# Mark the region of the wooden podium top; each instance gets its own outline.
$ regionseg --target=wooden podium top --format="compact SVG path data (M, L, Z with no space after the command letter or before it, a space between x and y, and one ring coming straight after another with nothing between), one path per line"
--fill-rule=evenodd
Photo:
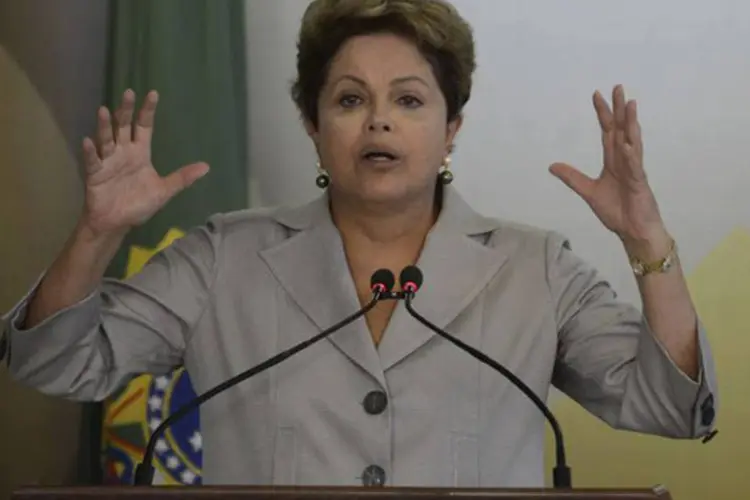
M198 486L194 487L176 486L98 486L94 487L31 487L18 489L12 496L10 500L93 499L106 500L137 499L142 500L175 499L199 500L225 498L248 500L343 500L347 499L364 500L394 500L403 498L409 500L551 500L555 499L578 500L671 500L671 496L663 486L646 489L581 489L565 490L543 489L462 489L379 487L287 487L255 486Z

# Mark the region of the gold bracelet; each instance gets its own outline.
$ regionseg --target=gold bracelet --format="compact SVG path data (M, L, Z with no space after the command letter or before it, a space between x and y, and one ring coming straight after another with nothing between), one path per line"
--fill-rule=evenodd
M646 262L636 257L630 257L630 263L634 273L638 276L645 276L649 274L657 272L661 273L665 273L673 266L677 259L677 246L675 240L671 239L670 248L666 256L658 260L651 262Z

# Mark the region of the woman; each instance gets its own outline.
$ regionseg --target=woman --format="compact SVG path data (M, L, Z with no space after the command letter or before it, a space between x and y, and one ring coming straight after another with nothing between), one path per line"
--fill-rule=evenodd
M336 323L371 300L370 277L377 268L398 271L416 262L426 279L413 304L424 316L511 369L544 399L552 383L613 427L680 438L698 438L712 430L716 385L710 355L672 244L643 171L641 138L634 101L626 102L621 86L613 90L613 111L598 93L593 100L602 130L605 165L599 178L590 179L568 165L556 164L550 170L588 203L605 226L620 238L636 272L646 316L616 300L612 289L556 234L475 214L451 186L450 155L470 93L475 58L471 30L448 3L410 0L315 0L302 21L294 97L319 157L318 184L325 194L306 206L215 215L151 261L142 273L124 282L102 278L106 267L129 229L145 221L169 200L208 172L208 166L198 162L161 179L150 164L149 148L158 96L152 91L134 119L135 95L126 91L113 126L106 108L99 111L98 141L84 140L87 173L85 208L68 245L30 294L6 317L13 377L46 393L78 400L102 400L140 372L164 373L184 363L199 393ZM216 397L201 408L204 483L467 486L542 486L544 421L537 409L506 379L415 322L398 302L382 302L364 318L273 368Z

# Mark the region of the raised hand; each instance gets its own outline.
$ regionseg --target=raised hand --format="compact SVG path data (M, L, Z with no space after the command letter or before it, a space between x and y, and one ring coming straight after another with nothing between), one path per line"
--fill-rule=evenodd
M88 136L83 142L86 177L85 184L85 207L82 220L85 226L94 233L102 234L125 231L146 221L172 198L208 172L208 165L202 162L187 165L164 177L153 168L151 157L151 143L158 96L155 91L149 92L134 124L133 120L136 96L133 91L129 90L123 94L121 105L115 114L113 123L109 110L105 107L99 108L98 117L97 144Z
M637 116L637 105L633 99L626 102L624 88L619 85L614 88L612 95L613 111L599 92L594 93L593 102L600 123L603 152L603 168L598 178L590 178L568 164L556 163L550 167L550 171L581 197L605 226L619 236L625 243L662 241L668 239L655 197L648 183L643 166L643 146L640 127Z

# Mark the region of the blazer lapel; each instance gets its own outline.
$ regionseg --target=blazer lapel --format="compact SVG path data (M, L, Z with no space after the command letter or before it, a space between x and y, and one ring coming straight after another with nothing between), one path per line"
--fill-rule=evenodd
M472 303L508 258L506 254L484 244L487 234L501 226L498 221L483 217L473 211L452 188L445 188L443 206L439 219L428 236L417 264L424 274L424 283L411 304L417 312L439 328L446 329L453 320ZM396 308L379 347L379 352L382 369L387 370L417 350L432 339L438 336L411 316L402 303ZM459 333L447 331L455 336ZM393 270L397 276L400 270Z
M282 211L277 214L277 221L289 229L298 233L276 246L262 251L261 256L286 292L319 330L310 333L311 337L330 327L356 312L360 307L354 283L348 267L340 235L331 220L326 195L307 205L294 209ZM363 317L327 337L338 349L383 385L385 381L379 358Z
M357 311L360 306L339 233L331 220L327 196L322 196L309 204L293 209L278 211L275 219L294 234L282 243L261 252L261 256L286 292L318 329L311 337ZM412 303L416 311L437 326L444 329L472 303L507 260L507 253L484 244L487 235L501 226L499 221L481 216L472 210L452 187L444 188L443 208L437 222L429 234L417 263L424 274L424 284ZM396 308L378 349L374 345L363 317L328 337L337 348L376 380L385 386L384 372L436 337L435 333L417 322L400 302ZM397 277L400 270L393 270Z

